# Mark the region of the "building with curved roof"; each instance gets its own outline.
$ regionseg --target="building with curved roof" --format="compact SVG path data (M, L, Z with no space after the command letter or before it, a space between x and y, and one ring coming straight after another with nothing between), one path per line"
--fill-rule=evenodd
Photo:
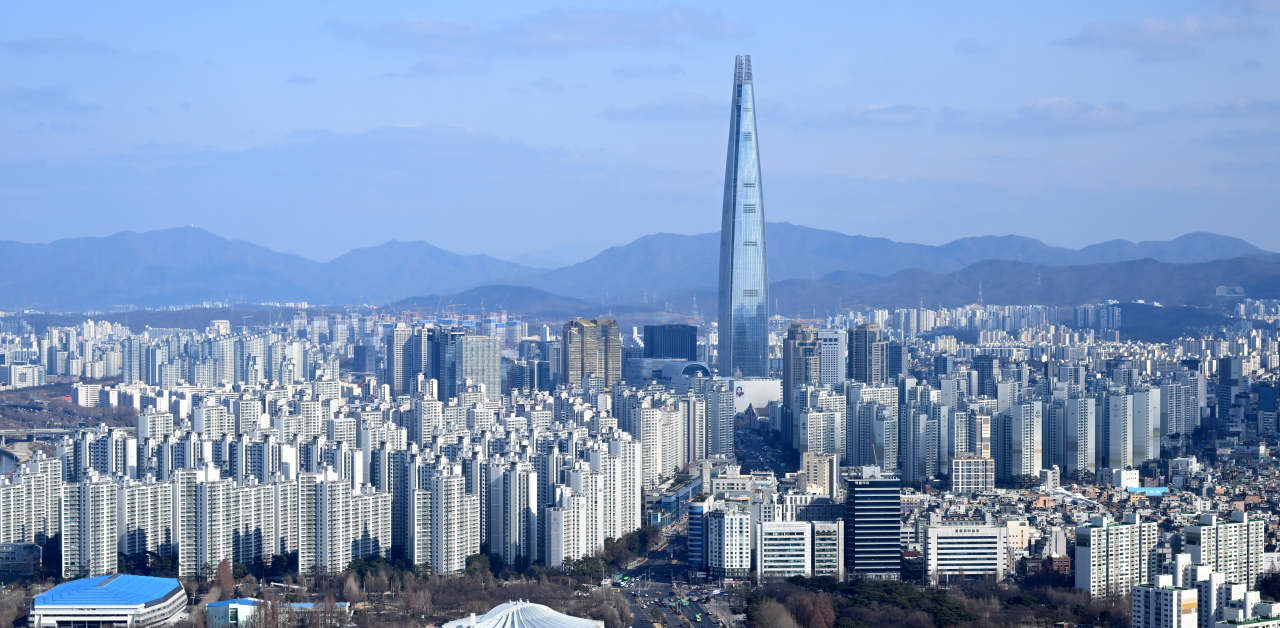
M603 628L603 621L580 618L560 613L546 606L525 601L512 601L496 606L480 618L473 614L469 617L445 623L442 628Z
M33 599L28 625L34 628L111 628L116 625L137 628L156 625L167 621L187 607L187 594L177 579L115 574L75 580L59 585Z

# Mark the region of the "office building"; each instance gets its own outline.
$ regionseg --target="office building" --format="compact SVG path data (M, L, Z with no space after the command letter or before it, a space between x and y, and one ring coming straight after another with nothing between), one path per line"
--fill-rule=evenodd
M652 358L675 359L690 361L698 361L697 340L698 329L696 325L678 324L663 324L659 325L645 325L643 329L643 358Z
M755 537L755 570L759 581L780 580L794 576L808 577L812 571L811 559L812 545L812 527L809 522L801 521L758 522Z
M845 542L845 568L850 577L896 580L901 578L901 553L900 542L901 514L901 482L896 476L884 473L876 466L863 466L855 469L847 483L844 518Z
M1008 528L1003 525L995 525L983 520L943 520L935 514L920 531L920 541L925 567L925 576L930 586L961 584L972 578L984 578L997 582L1002 581L1009 572L1009 557Z
M995 487L995 461L989 457L976 457L965 455L951 459L950 479L951 483L951 492L962 495L992 491Z
M718 372L724 377L769 377L768 348L769 305L765 223L750 55L737 57L733 90L722 216L718 301Z

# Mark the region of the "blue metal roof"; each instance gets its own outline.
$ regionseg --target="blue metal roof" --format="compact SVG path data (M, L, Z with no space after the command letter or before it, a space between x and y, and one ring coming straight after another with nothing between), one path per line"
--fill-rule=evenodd
M123 574L117 574L76 580L62 584L35 598L34 604L40 606L138 606L169 597L174 591L182 586L177 579L151 577Z

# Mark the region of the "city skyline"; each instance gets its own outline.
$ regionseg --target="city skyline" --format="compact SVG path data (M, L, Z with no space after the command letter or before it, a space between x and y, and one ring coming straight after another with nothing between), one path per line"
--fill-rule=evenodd
M609 246L656 229L698 234L715 228L705 211L719 201L718 148L724 99L720 66L747 47L769 82L759 114L770 134L772 219L898 239L903 216L911 217L912 241L936 243L971 235L1014 233L1069 247L1114 238L1161 239L1204 228L1200 214L1228 208L1242 219L1216 223L1214 229L1274 250L1259 234L1274 230L1276 100L1274 14L1266 3L1180 2L1029 7L1017 5L797 8L713 5L566 8L554 5L366 9L286 5L245 20L248 9L234 5L212 13L94 8L18 7L0 30L0 185L17 236L28 242L195 224L223 235L327 260L337 250L408 237L506 257ZM553 226L591 218L605 202L614 207L606 228L592 240ZM476 212L495 218L482 233L467 226ZM374 208L383 220L347 218Z

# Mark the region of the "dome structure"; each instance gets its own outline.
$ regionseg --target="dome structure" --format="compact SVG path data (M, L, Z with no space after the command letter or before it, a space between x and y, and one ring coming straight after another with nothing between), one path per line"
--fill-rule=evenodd
M560 613L546 606L521 600L508 602L497 606L484 615L478 617L473 614L469 617L445 623L442 628L603 628L603 621L580 618Z

